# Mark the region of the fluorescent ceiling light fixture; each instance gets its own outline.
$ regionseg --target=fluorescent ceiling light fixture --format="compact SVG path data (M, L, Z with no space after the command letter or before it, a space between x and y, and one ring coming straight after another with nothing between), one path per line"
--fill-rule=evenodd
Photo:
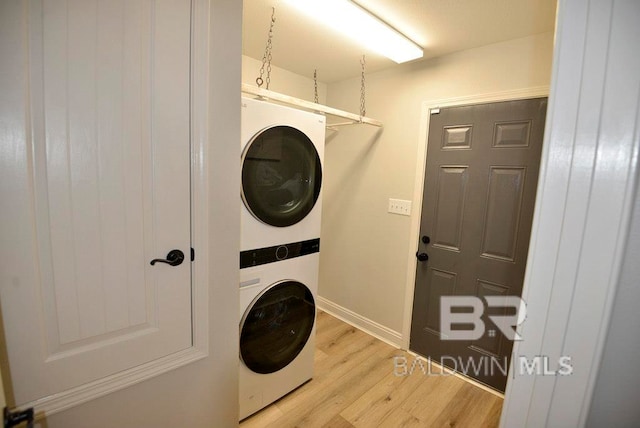
M415 43L363 8L349 0L287 0L285 1L310 17L319 21L350 38L369 50L385 56L399 64L408 61L423 57L423 49Z

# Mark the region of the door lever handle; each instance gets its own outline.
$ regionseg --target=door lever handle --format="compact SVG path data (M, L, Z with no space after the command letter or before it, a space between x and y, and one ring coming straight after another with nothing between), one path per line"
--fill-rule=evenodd
M3 426L4 428L8 428L20 426L26 426L26 428L32 428L34 421L34 409L30 408L20 411L11 411L6 407L4 407L3 414L4 423ZM26 421L26 425L22 424Z
M152 266L158 263L165 263L171 266L178 266L183 262L185 257L183 252L177 249L173 249L167 254L166 259L155 259L150 262Z

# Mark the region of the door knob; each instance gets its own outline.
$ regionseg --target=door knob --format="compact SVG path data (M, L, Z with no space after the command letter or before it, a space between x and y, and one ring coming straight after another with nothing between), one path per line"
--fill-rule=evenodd
M422 262L427 261L429 257L428 254L424 253L418 253L417 251L416 255L417 259Z
M167 253L166 259L155 259L150 262L151 265L154 265L159 262L168 264L171 266L177 266L181 264L184 260L184 254L181 250L175 249Z
M429 244L430 242L430 237L426 235L425 235L421 237L421 241L425 244Z

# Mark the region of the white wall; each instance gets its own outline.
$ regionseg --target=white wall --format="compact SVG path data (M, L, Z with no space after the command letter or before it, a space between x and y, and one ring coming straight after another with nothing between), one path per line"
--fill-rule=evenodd
M538 35L464 51L431 60L407 64L366 76L366 115L384 122L383 132L367 126L344 127L337 133L328 132L325 160L321 260L319 294L336 308L352 312L388 332L386 337L399 342L402 329L409 243L418 236L410 236L410 217L387 214L388 198L412 199L414 189L417 149L420 138L421 108L424 101L544 86L549 85L553 46L553 33ZM327 105L353 112L359 112L360 78L328 85Z
M272 65L270 85L269 90L309 101L314 101L314 82L312 76L308 77L297 74L276 66ZM260 74L260 69L263 61L243 55L242 60L242 82L256 87L256 79ZM326 103L327 87L325 83L318 81L318 95L319 103L323 104ZM264 82L262 88L266 90L266 68L265 66Z

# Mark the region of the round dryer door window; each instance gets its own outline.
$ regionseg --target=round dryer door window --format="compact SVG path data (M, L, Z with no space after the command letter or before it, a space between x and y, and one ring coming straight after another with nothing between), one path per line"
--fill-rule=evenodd
M300 130L287 126L275 126L262 131L251 140L243 155L242 170L242 196L246 207L257 219L272 226L283 227L292 225L300 221L313 209L320 192L322 175L320 158L312 141Z
M267 289L252 303L242 321L240 335L240 352L242 360L249 369L257 373L265 374L275 372L283 368L293 361L303 349L309 338L313 328L315 316L315 303L311 292L304 284L294 281L283 281Z

